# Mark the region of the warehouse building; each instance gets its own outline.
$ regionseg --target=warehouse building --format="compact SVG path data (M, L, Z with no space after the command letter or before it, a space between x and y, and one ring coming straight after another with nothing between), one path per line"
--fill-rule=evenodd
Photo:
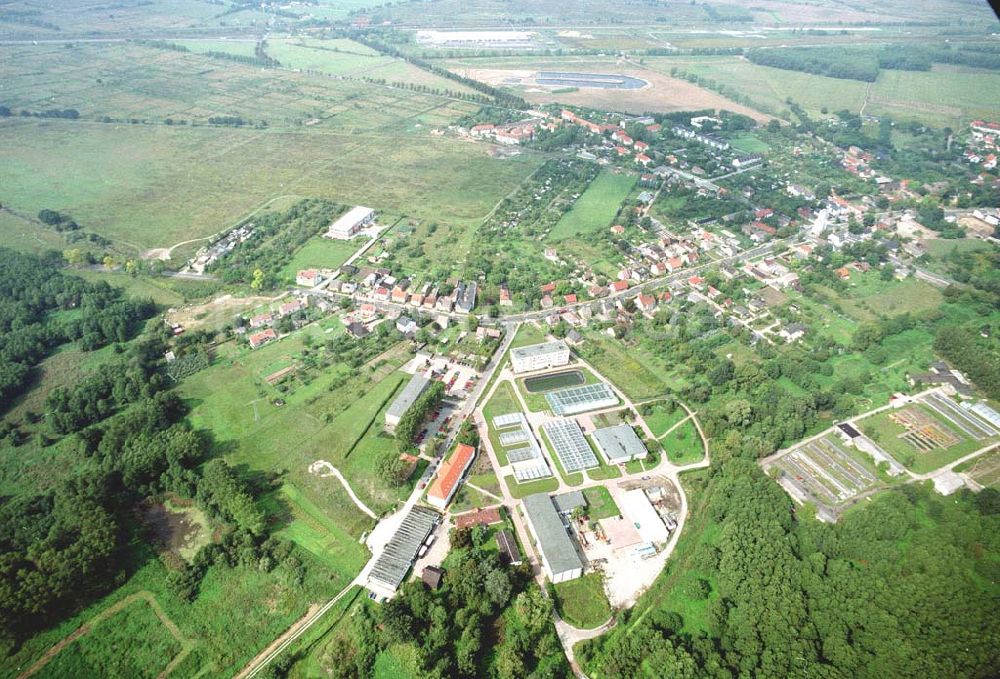
M554 583L565 582L582 576L584 566L571 537L551 498L545 492L527 496L523 501L526 523L540 554L544 573Z
M347 240L351 238L361 231L365 226L373 221L376 215L373 209L361 206L356 206L340 217L329 226L325 236L332 239Z
M669 533L663 521L642 488L624 492L620 498L619 505L622 513L637 529L643 542L647 544L663 544L669 539Z
M387 409L385 417L385 429L388 433L392 433L405 413L430 385L430 380L418 374L413 376L408 384Z
M596 445L608 464L623 464L632 460L646 458L648 454L646 447L636 433L632 426L624 424L598 429L593 432L593 438Z
M565 365L569 362L570 354L569 349L565 342L558 340L511 349L511 360L514 373L519 373L550 368Z

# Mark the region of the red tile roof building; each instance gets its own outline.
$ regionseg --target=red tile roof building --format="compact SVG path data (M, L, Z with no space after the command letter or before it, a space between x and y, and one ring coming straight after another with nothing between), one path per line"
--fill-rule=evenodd
M466 471L473 461L476 451L473 447L460 443L451 457L442 463L438 470L436 477L427 494L427 502L442 509L447 506L457 490Z

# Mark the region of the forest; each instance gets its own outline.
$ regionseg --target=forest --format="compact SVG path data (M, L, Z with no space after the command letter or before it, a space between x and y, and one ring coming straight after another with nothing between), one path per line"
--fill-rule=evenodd
M418 579L403 585L396 597L379 608L362 607L348 620L348 628L336 637L327 668L336 679L370 677L378 654L399 645L411 646L415 651L421 677L438 679L492 677L499 679L520 679L524 677L568 678L572 675L561 650L552 620L552 602L533 581L529 566L510 568L501 564L490 530L479 528L453 531L451 539L452 550L444 564L445 572L440 589L430 590Z
M638 608L629 611L609 634L578 646L578 655L590 677L878 676L989 677L1000 660L1000 633L995 618L1000 570L997 560L1000 496L994 489L943 500L926 487L906 486L879 496L862 511L849 513L835 526L795 518L790 498L751 461L738 436L715 448L712 473L696 512L704 512L711 528L682 542L679 558ZM677 611L678 592L672 594L674 605L664 605L669 576L689 571L706 574L705 586L680 595L706 611L703 629L696 629Z
M94 284L61 272L62 258L55 253L45 257L23 254L0 247L0 402L8 404L28 386L32 368L57 347L68 342L77 342L82 349L90 351L110 343L126 341L139 331L143 322L155 312L152 301L124 298L119 291L102 282Z

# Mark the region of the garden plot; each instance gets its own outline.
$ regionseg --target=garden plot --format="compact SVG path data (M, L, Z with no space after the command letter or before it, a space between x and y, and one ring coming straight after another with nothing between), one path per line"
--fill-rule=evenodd
M792 449L773 464L780 470L779 481L802 501L812 500L831 507L843 504L863 492L875 486L877 482L876 476L853 458L834 435L830 435L804 443Z
M906 429L899 436L919 451L925 452L938 448L947 448L957 444L962 440L948 428L936 421L934 417L915 407L908 407L891 414L889 418Z

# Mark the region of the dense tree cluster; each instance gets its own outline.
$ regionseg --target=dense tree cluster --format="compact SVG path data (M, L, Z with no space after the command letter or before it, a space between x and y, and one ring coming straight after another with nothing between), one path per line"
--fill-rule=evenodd
M486 548L485 542L491 539L485 530L455 533L454 553L449 556L441 588L431 592L418 580L404 584L395 598L375 612L363 607L352 617L350 631L336 641L331 653L329 670L335 678L357 678L371 676L375 659L380 651L395 643L413 644L420 677L440 679L458 677L492 677L496 679L520 679L527 676L560 679L571 676L552 623L552 602L532 581L529 568L508 569L501 564L496 551Z
M984 334L982 322L969 325L957 326L945 326L939 329L935 338L934 347L937 352L948 360L958 369L964 373L991 398L1000 400L1000 339L993 335L989 326L985 326L986 330Z
M144 320L151 316L155 308L150 300L123 299L120 292L104 283L95 284L59 272L63 261L56 254L42 258L0 248L0 402L7 403L24 388L31 369L54 348L66 342L77 341L84 350L91 350L113 342L123 342L136 333Z
M400 451L409 450L413 445L415 439L428 415L440 404L445 394L445 386L442 382L434 380L427 389L407 410L401 418L396 427L394 433Z

